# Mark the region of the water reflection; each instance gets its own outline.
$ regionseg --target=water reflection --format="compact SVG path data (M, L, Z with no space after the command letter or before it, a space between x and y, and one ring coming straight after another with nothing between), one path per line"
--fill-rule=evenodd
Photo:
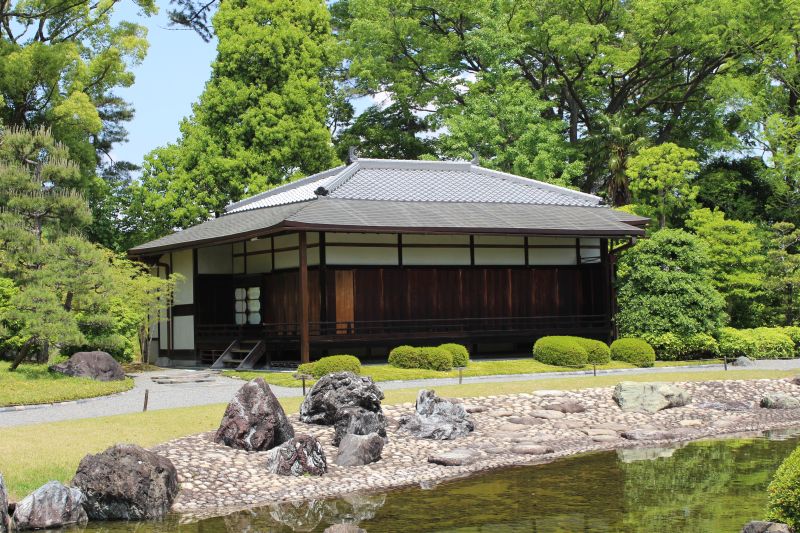
M372 533L401 531L482 532L668 532L692 531L737 532L745 522L762 517L766 501L766 487L775 469L800 441L800 430L772 432L759 438L704 441L666 448L642 448L576 456L545 465L512 468L440 484L429 490L410 488L383 494L356 494L336 500L276 504L258 510L238 512L228 516L187 524L172 521L156 524L111 524L88 527L87 532L109 531L223 533L320 532L333 523L352 523Z

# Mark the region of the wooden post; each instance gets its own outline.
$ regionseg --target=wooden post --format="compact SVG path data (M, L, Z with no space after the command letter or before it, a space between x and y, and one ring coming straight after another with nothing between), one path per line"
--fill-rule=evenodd
M307 249L307 235L305 231L299 232L299 301L300 301L298 322L300 338L300 354L301 362L306 363L310 362L309 332L309 303L308 280Z

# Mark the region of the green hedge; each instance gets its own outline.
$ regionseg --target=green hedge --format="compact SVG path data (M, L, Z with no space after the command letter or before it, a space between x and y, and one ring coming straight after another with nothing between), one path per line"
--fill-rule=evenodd
M653 347L644 340L639 338L632 337L614 340L610 348L612 359L629 363L641 367L651 367L655 364L656 355Z
M797 447L784 461L777 470L768 488L768 520L784 523L797 531L800 526L800 447Z
M743 356L753 359L775 359L790 358L794 356L796 348L795 343L790 336L783 332L783 328L771 328L763 327L751 329L738 329L726 327L721 329L719 335L720 354L730 359Z
M533 347L533 354L534 358L543 363L559 366L578 367L582 367L588 364L589 360L589 355L587 349L580 343L575 341L575 337L563 336L548 336L540 338L536 341Z
M795 355L800 357L800 326L787 326L785 327L781 327L775 328L786 335L794 342L795 346Z
M406 345L395 347L389 354L389 365L401 368L414 368L444 371L452 370L454 358L450 351L440 347L422 347L418 348Z
M388 361L389 365L399 368L423 368L419 349L408 345L401 345L391 350L389 354Z
M469 363L469 352L465 346L454 343L447 343L439 345L439 348L447 350L452 355L453 363L452 363L454 367L466 367Z
M649 343L655 351L658 359L668 361L713 358L719 357L720 353L719 344L713 336L702 333L687 336L683 336L672 333L667 333L660 335L643 335L642 339Z
M593 339L578 337L570 337L577 343L581 345L587 351L589 364L593 364L600 365L609 363L611 360L611 352L609 346L603 342Z
M358 375L361 371L361 365L359 359L351 355L334 355L332 356L324 357L314 362L303 364L298 367L298 372L309 374L317 378L334 372L349 371Z

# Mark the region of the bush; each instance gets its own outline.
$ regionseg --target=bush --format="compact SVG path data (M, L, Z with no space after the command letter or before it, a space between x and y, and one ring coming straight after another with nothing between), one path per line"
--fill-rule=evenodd
M439 346L439 348L447 350L452 355L454 367L466 367L469 363L469 353L466 347L462 345L454 343L446 343Z
M600 365L609 363L611 359L611 352L609 346L603 342L593 339L578 337L570 337L587 351L589 364L593 364Z
M358 375L361 371L361 365L359 359L351 355L334 355L332 356L324 357L312 363L301 364L298 368L298 372L309 374L317 378L319 378L331 373L345 371L349 371Z
M697 359L718 357L720 355L719 346L716 339L710 335L703 333L699 333L687 336L681 336L674 333L666 333L659 335L642 335L642 339L649 343L655 351L659 360L664 360L668 361Z
M800 326L785 326L787 327L774 328L780 331L786 335L794 342L795 346L795 355L800 357Z
M533 354L534 358L543 363L559 366L580 367L584 366L588 363L589 355L585 347L580 343L575 341L575 337L563 336L548 336L540 338L536 341L533 347Z
M391 350L389 354L388 361L389 365L399 368L422 368L422 364L421 355L418 348L406 345L401 345Z
M738 329L726 327L720 330L719 341L720 351L722 355L729 359L744 356L754 359L768 359L791 358L795 352L795 343L790 336L783 332L783 328L770 328L764 327L752 329Z
M787 524L790 528L797 530L800 525L800 447L792 452L783 462L777 470L768 488L768 512L767 520L775 521Z
M653 367L656 355L653 347L644 340L639 338L630 337L615 340L610 346L611 356L614 360L626 362L641 367Z
M422 366L419 368L442 371L452 370L453 366L453 356L448 350L438 347L422 347L418 349L420 356Z

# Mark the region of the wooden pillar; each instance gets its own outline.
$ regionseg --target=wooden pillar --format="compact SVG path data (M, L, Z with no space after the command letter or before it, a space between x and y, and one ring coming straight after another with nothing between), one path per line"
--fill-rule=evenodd
M307 251L307 235L305 231L299 233L299 304L299 312L298 323L300 339L300 356L302 364L310 362L309 331L309 299L308 276Z
M613 263L614 257L609 252L610 243L608 239L600 239L601 253L602 281L602 289L603 307L606 318L612 324L608 333L610 341L616 339L616 329L613 324L615 309L615 293L613 285Z

